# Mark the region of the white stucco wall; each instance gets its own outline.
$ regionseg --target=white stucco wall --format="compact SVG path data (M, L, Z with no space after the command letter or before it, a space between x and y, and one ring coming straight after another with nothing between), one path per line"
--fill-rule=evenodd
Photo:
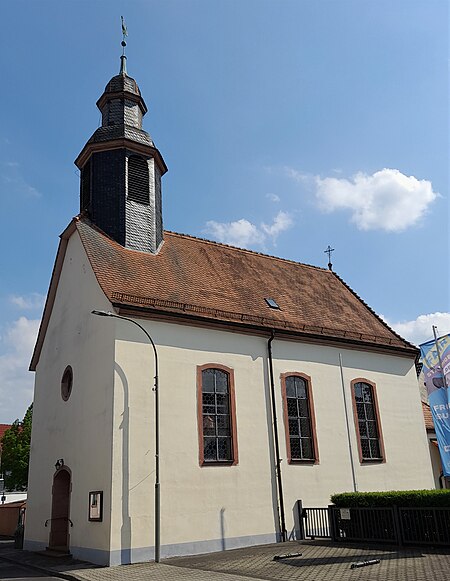
M110 304L99 288L76 231L69 240L53 309L39 362L36 370L27 517L25 536L25 549L42 549L48 545L50 526L44 527L45 520L51 518L52 486L56 460L62 457L72 473L72 487L70 513L73 526L70 530L71 553L101 561L104 555L108 555L110 535L111 446L113 369L114 338L101 323L101 319L90 314L92 309L110 309ZM95 490L104 490L104 522L88 522L88 493ZM67 364L73 368L73 386L70 398L66 403L61 396L61 379Z
M267 361L267 339L234 333L140 320L157 344L160 363L161 448L161 533L162 555L200 552L274 540L277 520ZM297 499L302 499L305 506L327 506L332 493L353 490L339 364L339 351L342 355L358 490L433 488L433 480L413 360L401 357L275 340L273 346L274 366L286 517L288 533L294 529L294 508ZM142 332L129 322L116 321L116 369L114 393L113 514L111 544L114 562L151 558L153 554L154 443L154 396L152 392L153 354ZM237 466L199 466L196 390L196 366L208 363L224 365L234 369L239 462ZM301 371L311 376L315 410L320 463L316 465L287 465L280 383L280 373ZM385 449L386 463L360 464L350 396L350 381L357 378L364 378L376 384ZM131 553L123 548L132 545Z
M260 356L265 340L243 336L158 323L145 324L157 343L160 363L162 525L161 530L162 545L169 545L162 554L194 552L249 542L274 541L275 536L268 428L264 376L264 361ZM137 555L152 555L153 535L154 455L154 396L151 391L153 371L153 356L143 334L129 323L117 322L119 340L116 345L116 367L121 369L120 374L116 372L115 393L115 436L113 472L119 475L122 468L131 465L129 488L129 505L122 515L123 484L118 477L113 480L113 503L112 550L120 550L122 523L129 511ZM239 464L235 466L199 466L196 381L197 366L206 363L221 363L233 368L235 375ZM127 414L123 414L124 377L126 377L130 413L129 417L130 461L123 460L122 451L124 433L118 429Z
M305 506L326 506L332 493L353 490L353 485L347 436L339 361L339 351L342 355L344 380L357 487L358 491L429 488L433 487L430 462L424 425L413 360L394 356L342 349L278 342L274 350L276 377L282 372L301 371L310 376L313 390L320 464L312 466L284 465L283 470L287 506L291 506L296 498L301 498ZM375 384L385 451L385 463L360 463L359 458L350 387L351 381L361 377ZM278 390L280 407L282 401Z
M28 508L25 547L32 550L46 548L50 529L43 524L51 515L51 491L56 459L63 457L72 474L70 549L75 556L98 563L113 564L153 559L154 531L154 355L143 332L130 322L92 316L91 309L112 309L96 281L77 233L70 238L52 313L36 375ZM160 366L161 452L161 532L162 556L203 552L274 541L278 532L277 491L275 478L267 352L267 338L143 319L139 320L157 344ZM287 531L293 534L295 502L300 498L305 506L327 506L331 493L353 490L339 364L341 352L358 490L433 488L434 484L413 360L400 357L275 339L273 343L274 373ZM200 466L197 414L197 365L220 364L234 369L237 433L239 463L235 466ZM311 376L320 462L315 465L288 465L279 374L299 371ZM364 378L376 384L386 458L385 463L363 464L359 462L349 384L355 378ZM88 522L88 492L104 490L103 523ZM60 380L67 364L73 366L74 380L71 398L65 403L60 396Z

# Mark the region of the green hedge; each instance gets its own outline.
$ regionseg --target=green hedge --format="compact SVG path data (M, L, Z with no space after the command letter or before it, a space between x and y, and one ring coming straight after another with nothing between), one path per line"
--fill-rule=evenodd
M384 507L388 506L411 507L450 507L450 490L411 490L407 491L364 492L352 493L339 493L331 496L331 502L340 507L350 508L353 507Z

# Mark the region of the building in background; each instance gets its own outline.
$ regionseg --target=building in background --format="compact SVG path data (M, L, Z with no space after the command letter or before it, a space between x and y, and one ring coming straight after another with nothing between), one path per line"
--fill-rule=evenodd
M430 408L427 402L422 401L422 405L425 425L429 444L429 450L431 461L435 486L437 489L444 488L448 488L446 480L442 473L442 466L438 446L435 429Z
M305 506L327 506L332 493L345 491L432 488L434 484L415 370L416 349L393 331L332 271L163 230L161 179L168 168L149 134L141 128L147 108L135 80L127 75L123 56L120 74L111 79L97 103L103 120L75 161L81 173L80 213L62 234L31 367L36 372L28 507L25 548L35 551L50 547L96 563L117 564L148 560L154 557L155 400L153 391L154 353L144 333L129 321L92 316L93 309L113 312L138 322L153 339L159 362L162 556L190 554L270 542L298 535L295 520L296 500L301 499Z
M3 474L1 458L2 452L2 439L6 431L10 428L11 428L11 425L5 424L0 424L0 502L4 502L6 501L6 497L4 493L4 478ZM5 497L4 499L2 498Z
M6 431L11 428L11 425L7 424L0 424L0 457L1 459L2 440L3 437Z

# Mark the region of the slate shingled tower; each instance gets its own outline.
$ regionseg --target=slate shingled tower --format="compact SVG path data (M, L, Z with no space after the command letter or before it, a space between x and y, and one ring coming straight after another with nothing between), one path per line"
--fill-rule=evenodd
M93 223L124 247L140 251L155 253L161 245L163 238L161 178L167 170L164 160L147 132L142 129L142 121L147 109L136 81L127 75L125 63L126 56L121 56L122 62L120 73L109 81L97 103L102 115L102 124L92 135L77 158L75 163L81 172L80 195L80 212L89 217Z

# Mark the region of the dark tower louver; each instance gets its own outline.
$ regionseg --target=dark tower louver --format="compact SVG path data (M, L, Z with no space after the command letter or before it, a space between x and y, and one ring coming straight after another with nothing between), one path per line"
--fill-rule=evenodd
M96 130L74 162L81 171L80 190L80 211L86 215L103 231L123 246L136 250L155 253L163 241L161 178L167 170L164 160L147 132L142 129L142 121L147 109L136 81L127 75L125 65L126 56L122 56L121 73L110 80L97 103L102 115L102 125Z

